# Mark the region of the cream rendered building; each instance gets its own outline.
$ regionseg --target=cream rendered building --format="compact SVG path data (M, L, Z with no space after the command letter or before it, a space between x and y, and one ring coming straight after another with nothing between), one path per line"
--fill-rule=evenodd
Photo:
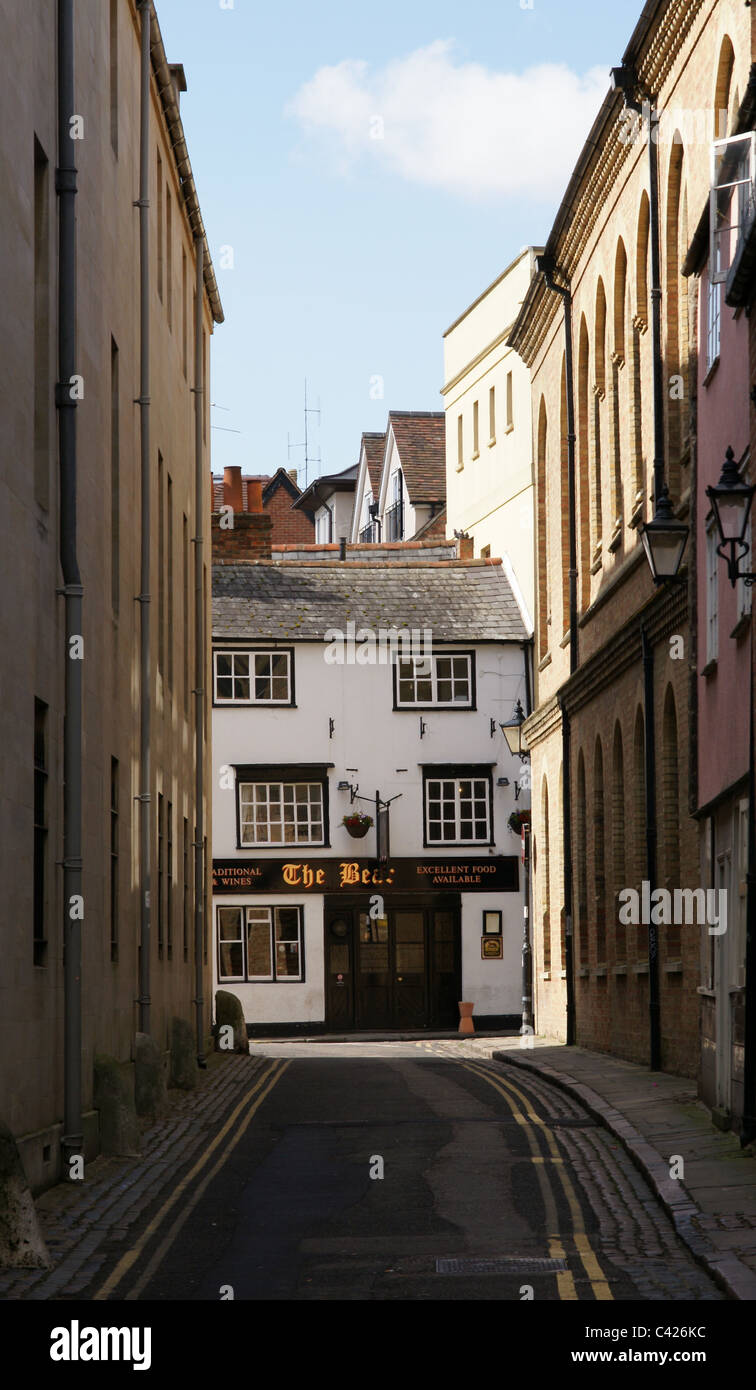
M526 248L455 322L444 334L444 401L446 420L446 482L448 534L460 529L473 537L475 556L501 557L532 632L534 608L533 462L529 371L506 341L527 292L534 271L536 248Z

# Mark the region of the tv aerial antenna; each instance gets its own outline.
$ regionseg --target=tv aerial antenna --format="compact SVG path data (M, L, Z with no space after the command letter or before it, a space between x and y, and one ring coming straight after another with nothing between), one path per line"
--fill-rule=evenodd
M317 464L319 469L322 464L320 444L318 443L316 456L310 452L309 414L316 415L318 419L318 431L320 426L321 411L319 397L317 407L308 406L307 387L307 380L305 377L304 388L304 440L293 444L287 431L287 459L290 464L292 451L299 448L304 448L304 480L302 491L306 489L310 481L309 476L310 464Z

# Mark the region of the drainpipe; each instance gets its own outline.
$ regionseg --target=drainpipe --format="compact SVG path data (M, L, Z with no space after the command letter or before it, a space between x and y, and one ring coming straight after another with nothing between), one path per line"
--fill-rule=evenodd
M744 1079L743 1112L740 1140L743 1147L756 1138L756 825L756 777L754 761L754 652L753 626L751 626L750 698L749 731L748 824L745 975L744 1036Z
M76 399L72 397L72 379L76 372L76 234L75 203L77 176L69 122L74 110L74 27L73 0L58 0L58 165L55 176L58 205L58 380L55 392L59 439L60 515L59 545L65 607L65 707L63 756L64 776L63 801L64 1004L64 1131L61 1141L64 1176L70 1176L70 1157L83 1151L82 1102L81 924L82 880L82 718L83 660L70 654L79 647L82 633L83 593L77 555L77 504Z
M202 322L203 310L204 241L200 235L194 238L196 265L195 362L194 408L195 416L195 542L194 560L195 574L195 778L195 982L196 1040L198 1067L205 1068L207 1064L204 1051L204 972L203 968L205 847L204 842L204 755L205 682L206 676L203 565L205 487L203 479L203 446L202 435L204 400Z
M646 867L647 879L652 888L656 881L657 829L655 787L656 783L654 705L654 657L645 626L641 626L641 635L644 688L645 742ZM658 932L656 924L649 922L648 929L649 997L649 1038L650 1070L656 1071L661 1069L661 1041L658 946Z
M141 25L140 112L140 138L139 211L140 265L140 392L138 400L140 415L141 528L140 592L137 600L140 606L140 702L139 829L140 883L139 1015L139 1032L150 1034L151 900L151 766L150 751L151 729L150 586L151 509L150 504L150 436L149 199L150 35L150 0L139 0Z
M574 379L572 334L572 302L569 284L561 285L555 282L555 263L552 256L542 255L537 258L537 267L544 275L547 287L562 297L564 309L565 349L565 381L567 412L568 496L569 565L570 676L577 670L579 655L578 638L576 500ZM565 705L560 698L559 702L562 719L563 763L563 784L562 807L564 883L566 1001L566 1040L568 1045L575 1045L576 1035L572 900L570 753L570 721Z

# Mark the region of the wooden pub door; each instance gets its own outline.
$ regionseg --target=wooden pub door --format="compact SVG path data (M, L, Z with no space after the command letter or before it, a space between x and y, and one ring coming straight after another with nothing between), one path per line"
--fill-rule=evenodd
M326 1029L330 1031L363 1030L419 1030L431 1027L453 1030L457 1025L461 983L460 954L460 913L458 896L448 894L441 898L416 897L386 904L384 916L371 918L364 908L364 900L325 900Z

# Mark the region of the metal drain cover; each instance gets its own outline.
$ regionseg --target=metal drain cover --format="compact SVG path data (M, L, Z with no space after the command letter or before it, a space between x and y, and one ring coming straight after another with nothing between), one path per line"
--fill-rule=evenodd
M465 1258L437 1258L435 1264L435 1273L448 1275L543 1274L554 1272L566 1271L568 1267L567 1262L563 1259L532 1257L496 1257L487 1259Z

